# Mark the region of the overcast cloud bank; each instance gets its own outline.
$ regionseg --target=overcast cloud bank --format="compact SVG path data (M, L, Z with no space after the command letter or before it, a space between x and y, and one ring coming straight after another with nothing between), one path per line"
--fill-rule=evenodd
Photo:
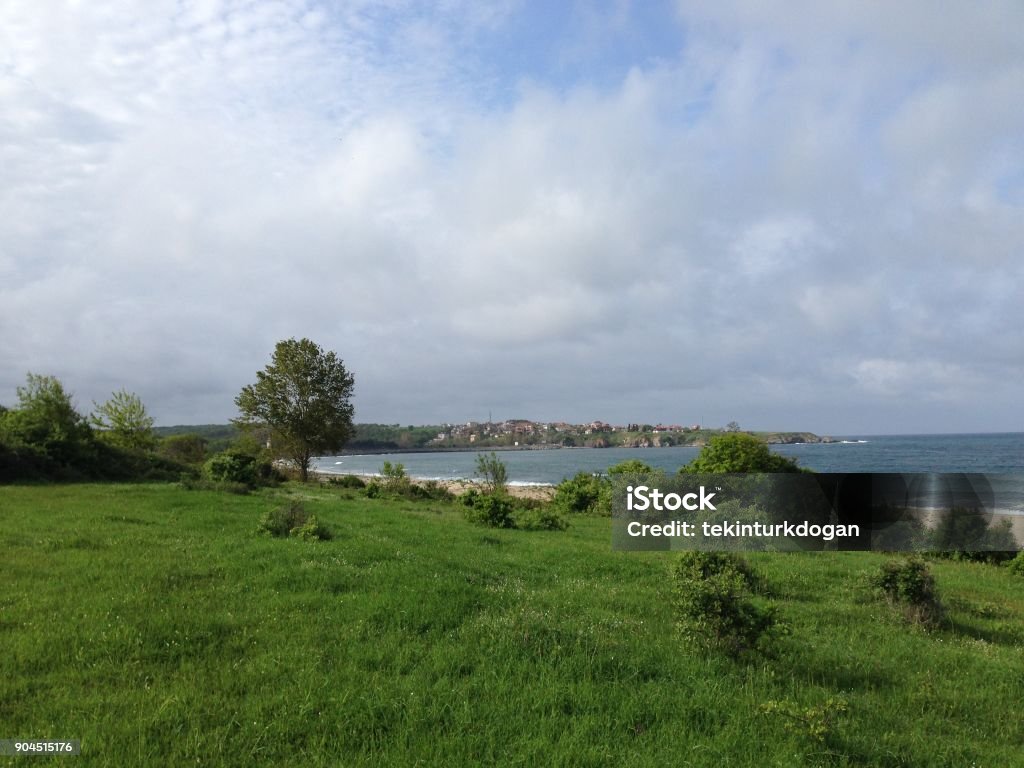
M267 362L277 339L306 336L339 353L356 376L356 420L412 423L507 418L703 423L847 433L1023 430L1024 349L1024 6L1015 2L959 3L937 12L933 3L774 3L770 15L753 2L611 5L550 12L547 4L403 3L227 2L8 3L0 11L0 402L10 404L27 371L58 375L86 409L122 386L141 395L159 424L221 422L235 415L233 398Z

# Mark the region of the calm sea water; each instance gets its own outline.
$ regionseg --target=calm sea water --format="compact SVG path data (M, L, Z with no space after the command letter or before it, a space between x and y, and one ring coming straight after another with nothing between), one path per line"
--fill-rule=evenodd
M843 438L844 442L825 444L772 445L772 450L798 460L801 465L820 472L923 472L940 473L963 472L1024 474L1024 433L1000 434L863 436ZM572 448L506 451L498 453L508 468L510 480L516 484L554 484L581 471L600 472L626 459L638 458L652 466L673 472L697 455L698 448L674 447L638 449L613 448L603 449ZM465 479L473 477L476 452L427 452L320 457L315 468L325 472L377 474L385 460L402 463L411 476L426 479Z

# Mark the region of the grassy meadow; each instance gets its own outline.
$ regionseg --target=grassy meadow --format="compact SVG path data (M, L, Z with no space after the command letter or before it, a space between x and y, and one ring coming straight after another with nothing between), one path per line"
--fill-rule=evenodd
M0 757L0 764L43 765L506 766L1024 766L1024 580L1001 567L944 561L931 563L948 618L933 632L908 624L865 585L886 557L869 552L748 556L766 584L786 629L773 654L739 661L690 649L674 627L668 553L612 553L608 518L574 518L564 533L485 529L465 522L460 507L446 502L368 499L357 491L292 484L247 495L185 490L171 484L0 486L0 738L80 738L82 757ZM335 535L329 542L268 538L255 532L260 517L290 498L300 498Z

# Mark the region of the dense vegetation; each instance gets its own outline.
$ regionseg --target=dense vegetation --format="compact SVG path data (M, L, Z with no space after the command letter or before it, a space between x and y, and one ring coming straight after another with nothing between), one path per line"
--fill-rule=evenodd
M151 421L138 397L123 391L114 393L107 402L95 405L91 418L80 413L73 404L72 397L57 378L29 373L25 385L17 390L18 404L11 408L0 408L0 482L51 480L120 479L176 479L184 467L171 458L158 453Z
M366 489L293 484L237 495L158 484L0 487L5 588L0 598L0 720L9 736L82 738L81 765L651 765L1010 766L1019 762L1024 726L1017 714L1024 690L1019 664L1024 638L1024 581L1008 567L942 560L928 565L945 612L934 629L909 621L873 587L888 557L869 553L748 554L752 600L769 601L775 637L768 652L737 658L691 639L695 626L677 604L678 555L610 552L607 519L576 515L566 531L541 532L482 527L464 520L462 505L445 500L366 495ZM296 504L330 533L330 540L259 532ZM727 643L753 644L744 630L715 624Z

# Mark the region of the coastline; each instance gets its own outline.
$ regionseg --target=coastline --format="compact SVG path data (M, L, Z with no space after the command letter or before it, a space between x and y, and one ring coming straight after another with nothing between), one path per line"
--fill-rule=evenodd
M540 501L550 501L555 495L555 486L547 484L509 484L507 488L510 496ZM460 496L472 489L479 489L482 484L472 480L460 479L432 479L409 477L410 482L414 485L424 486L428 483L434 483L456 496ZM349 472L327 472L319 470L309 472L322 482L330 478L348 475L358 477L365 481L379 480L381 476L376 474Z

